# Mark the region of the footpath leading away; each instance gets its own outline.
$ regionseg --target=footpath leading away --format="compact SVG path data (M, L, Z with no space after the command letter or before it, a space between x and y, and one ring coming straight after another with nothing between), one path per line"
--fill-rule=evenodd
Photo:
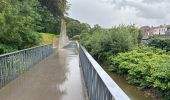
M16 79L11 82L1 89L0 90L0 100L86 100L84 89L83 81L80 68L79 67L79 60L78 53L76 48L76 44L72 42L63 49L62 49L58 51L57 50L50 56L38 64L34 66L28 71L23 74Z

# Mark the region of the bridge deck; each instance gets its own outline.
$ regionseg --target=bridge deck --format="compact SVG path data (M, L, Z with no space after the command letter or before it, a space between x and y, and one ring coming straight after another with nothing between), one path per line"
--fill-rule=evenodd
M36 65L28 71L23 74L16 79L11 82L1 89L0 90L0 100L86 100L86 99L83 82L82 81L82 77L80 72L78 55L76 50L76 46L74 43L70 43L66 48L61 50L57 53L55 53L43 61Z

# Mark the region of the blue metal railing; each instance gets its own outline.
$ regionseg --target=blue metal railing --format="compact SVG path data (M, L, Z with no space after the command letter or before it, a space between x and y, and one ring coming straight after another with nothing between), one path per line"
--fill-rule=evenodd
M85 81L88 93L90 100L130 100L130 99L123 91L111 78L102 68L94 59L86 50L83 46L80 45L80 65L82 68Z
M27 70L35 64L39 62L48 56L53 52L52 44L47 45L39 46L35 47L26 49L14 52L1 55L0 56L0 88L7 84L8 83L12 80L14 79Z

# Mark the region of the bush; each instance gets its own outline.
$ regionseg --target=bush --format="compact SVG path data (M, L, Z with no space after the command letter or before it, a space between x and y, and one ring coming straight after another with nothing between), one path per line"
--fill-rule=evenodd
M34 46L39 45L41 41L40 40L40 34L39 36L38 32L49 32L54 33L59 32L60 28L60 19L62 19L58 16L55 16L50 12L48 8L40 4L39 0L0 0L0 43L4 45L2 46L1 47L1 52L9 51L5 49L7 44L8 47L19 49L17 50L28 48Z
M41 44L40 42L41 45L52 44L54 41L54 39L59 38L60 35L56 34L58 35L54 34L46 33L40 33L41 37ZM56 42L57 42L57 41L56 40Z
M91 29L90 25L86 23L82 23L77 20L70 18L66 17L65 20L66 18L66 25L67 25L66 29L67 27L66 31L67 29L67 34L69 38L73 38L74 36L79 35L82 33L90 32L88 31Z
M120 53L116 56L114 57L112 56L110 57L111 65L112 70L118 73L126 75L129 83L132 84L138 85L144 88L150 88L150 87L159 89L165 95L166 95L170 96L168 93L170 92L170 55L166 54L166 51L159 49L152 48L148 47L140 47L140 48L124 53Z
M125 52L131 50L137 45L138 45L139 41L139 33L138 29L137 29L133 26L118 26L120 27L115 27L111 29L105 29L99 28L92 33L91 35L89 34L82 34L81 37L81 43L85 46L95 59L102 62L106 62L106 58L107 60L110 55L115 55L120 52Z
M80 40L80 35L76 35L71 38L73 40Z
M160 48L166 50L166 51L170 51L170 39L166 39L165 37L165 39L161 38L152 38L149 43L149 46L152 46L156 48Z
M13 47L2 44L0 44L0 54L2 54L10 52L16 51L17 49Z

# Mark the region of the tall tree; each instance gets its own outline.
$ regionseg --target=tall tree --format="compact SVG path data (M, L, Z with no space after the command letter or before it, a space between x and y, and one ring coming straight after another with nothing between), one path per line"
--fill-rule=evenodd
M67 0L39 0L42 4L46 6L53 14L53 15L63 17L64 19L64 13L65 15L68 8L68 4Z

